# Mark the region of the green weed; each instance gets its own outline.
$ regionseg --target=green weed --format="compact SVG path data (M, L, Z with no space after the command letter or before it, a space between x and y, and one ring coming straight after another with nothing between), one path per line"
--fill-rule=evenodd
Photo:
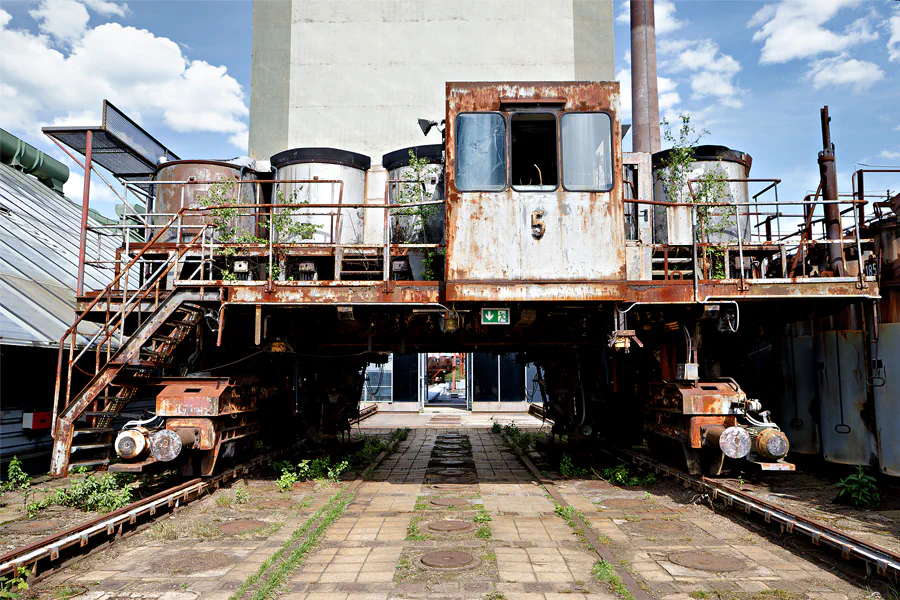
M878 489L878 483L876 479L866 473L863 466L857 466L855 473L839 481L836 485L839 491L838 498L846 498L853 506L876 506L880 505L880 493Z
M605 584L618 596L626 600L634 600L633 596L621 579L615 572L613 565L601 559L593 566L592 573L597 581Z
M480 539L490 539L492 536L492 534L489 526L485 525L481 525L476 532L476 537Z
M128 505L132 499L132 487L121 483L128 479L108 473L97 478L93 473L67 487L57 490L52 494L40 500L29 503L26 508L31 519L39 512L53 505L72 507L87 512L94 511L104 513L113 511Z

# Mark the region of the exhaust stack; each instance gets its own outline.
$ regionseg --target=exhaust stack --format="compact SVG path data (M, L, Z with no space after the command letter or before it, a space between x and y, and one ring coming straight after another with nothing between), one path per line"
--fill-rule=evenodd
M648 152L655 153L661 151L657 74L655 21L653 0L630 0L631 42L632 110L632 150L636 152Z

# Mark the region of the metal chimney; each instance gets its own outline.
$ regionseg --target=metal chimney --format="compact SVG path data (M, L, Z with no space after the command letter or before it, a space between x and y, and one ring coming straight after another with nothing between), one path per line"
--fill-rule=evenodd
M658 97L655 25L653 0L631 0L630 5L631 39L632 112L632 149L636 152L659 152L661 148L660 137L660 123Z

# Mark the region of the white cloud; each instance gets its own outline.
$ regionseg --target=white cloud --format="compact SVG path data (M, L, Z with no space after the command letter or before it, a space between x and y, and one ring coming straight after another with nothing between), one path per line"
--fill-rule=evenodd
M805 78L812 82L814 88L819 89L829 86L844 85L850 85L855 86L855 91L865 91L878 81L884 79L885 73L877 64L850 58L846 53L839 56L815 61L811 63Z
M900 151L895 151L883 150L879 155L879 157L891 160L900 159Z
M108 99L134 118L160 121L178 132L213 132L227 134L230 142L245 150L247 108L242 87L227 71L226 67L212 65L203 61L187 61L177 43L165 37L159 37L146 30L109 23L85 29L78 42L69 49L52 47L57 34L36 34L9 27L9 20L0 14L0 45L4 53L0 66L0 120L10 128L32 136L42 122L76 123L76 118L85 118L79 124L97 123L99 119L92 112L90 120L85 112L99 110L102 100ZM44 0L39 10L56 0Z
M717 44L707 38L699 40L684 40L664 41L659 44L660 54L663 58L660 67L670 73L689 72L693 99L715 98L724 106L738 108L743 105L739 97L744 92L733 82L741 67L740 63L730 55L721 53Z
M884 24L890 35L887 45L890 62L900 62L900 10L896 10L894 15L891 16Z
M759 63L766 64L784 63L799 58L814 58L820 54L841 52L855 45L877 39L879 34L871 28L868 16L858 19L845 28L843 34L824 27L841 9L859 5L862 0L782 0L777 4L765 6L757 11L747 24L750 28L760 27L753 35L754 42L764 42Z
M678 19L675 14L676 8L673 0L655 0L654 18L656 34L662 36L682 28L686 23L686 21ZM616 17L616 23L626 25L630 25L630 2L627 0L620 5L620 10Z
M84 4L73 0L43 0L37 8L29 11L29 15L38 22L38 28L42 33L52 36L58 42L71 45L80 40L86 29L89 19L89 14Z
M99 14L107 16L114 16L125 17L129 10L128 5L124 3L120 3L107 0L82 0L86 5Z

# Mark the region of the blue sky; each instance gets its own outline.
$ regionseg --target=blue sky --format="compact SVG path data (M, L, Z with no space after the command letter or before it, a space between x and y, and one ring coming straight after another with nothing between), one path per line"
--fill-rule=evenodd
M726 0L657 0L658 52L662 113L671 120L686 112L711 133L704 141L742 150L754 156L753 177L782 177L782 198L799 197L815 188L818 177L815 159L821 144L818 109L830 105L842 192L849 188L849 175L858 163L900 166L900 2L889 0L781 0L769 2ZM252 3L248 1L218 2L151 0L123 3L106 0L3 1L0 16L0 125L60 158L61 153L38 132L42 124L98 124L102 98L108 98L183 157L229 157L246 152L250 76ZM616 76L629 86L629 34L626 3L616 0ZM112 215L115 198L102 184L94 187L95 208ZM75 166L68 190L70 197L80 197L81 171ZM866 187L900 189L900 178L885 178Z

